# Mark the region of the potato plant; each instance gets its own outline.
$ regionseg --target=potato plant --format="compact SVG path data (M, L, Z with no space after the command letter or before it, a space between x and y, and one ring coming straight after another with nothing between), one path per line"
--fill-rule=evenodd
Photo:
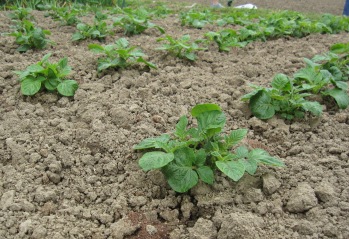
M48 15L52 17L55 21L57 21L61 22L62 25L66 25L71 26L78 24L80 22L80 18L79 20L78 16L80 14L80 10L75 8L63 7L59 7L55 8L52 8L50 13Z
M95 14L94 20L94 24L90 25L86 23L78 23L76 27L78 31L74 33L72 37L72 41L78 41L83 40L88 38L92 39L96 39L99 41L104 41L107 35L109 35L111 31L111 26L107 26L109 25L103 20L107 19L107 15L101 13L101 12L97 11Z
M307 100L308 97L314 95L320 95L333 98L340 109L345 109L349 106L348 85L347 81L349 73L349 43L340 43L332 46L330 52L322 55L317 55L312 59L305 58L306 67L299 70L291 78L283 74L277 74L271 83L272 88L253 86L254 90L242 97L242 101L249 101L249 106L253 114L260 119L270 119L274 114L279 114L283 117L290 120L294 118L300 118L304 117L304 112L308 111L316 116L321 115L322 107L318 102L312 102Z
M20 21L27 20L33 20L34 18L31 14L32 10L31 8L27 8L17 7L19 8L13 7L13 11L8 15L12 20L16 20Z
M244 41L239 41L238 33L235 30L231 29L225 29L219 32L209 32L205 34L205 36L208 40L209 41L214 41L218 46L220 52L224 52L222 51L228 52L230 51L232 47L242 47L246 46L248 42Z
M318 116L322 114L322 107L319 103L306 100L306 97L313 95L307 92L310 88L295 85L293 80L283 74L277 74L271 83L272 88L253 86L254 90L250 93L243 96L242 101L249 101L249 106L253 115L261 119L268 119L272 117L276 114L280 114L284 119L304 118L304 112L310 111L313 115Z
M20 45L17 49L17 51L21 52L25 52L29 50L30 49L44 49L47 45L48 44L53 44L54 42L46 38L46 35L50 35L52 33L48 30L44 30L38 27L34 27L34 23L28 20L24 20L20 22L19 21L15 31L7 35L14 36L16 39L16 43Z
M158 137L145 139L134 147L135 150L148 150L139 160L139 165L144 171L155 170L159 169L165 176L170 186L174 191L182 193L186 192L196 185L200 180L208 184L213 184L216 170L220 171L234 181L238 181L246 172L252 175L256 172L259 164L282 167L285 164L280 160L271 156L263 149L255 149L249 150L247 146L239 145L247 133L247 129L242 129L234 130L227 134L222 132L226 122L225 116L218 105L214 104L198 104L191 111L191 116L197 120L197 127L188 128L188 117L182 116L177 124L173 134L164 134Z
M67 58L60 59L57 63L51 63L47 60L51 55L51 53L44 55L43 59L35 64L29 66L23 71L15 71L19 78L21 85L21 91L23 95L31 96L37 94L41 89L45 89L49 91L56 91L60 94L64 96L73 96L78 88L78 84L75 80L65 79L70 73L72 69L68 66L68 62Z
M157 39L158 42L165 41L169 42L164 44L160 47L156 48L157 50L161 50L166 51L173 55L177 57L186 59L191 61L195 61L197 57L195 53L195 52L203 50L206 50L206 48L203 48L198 45L199 42L202 42L202 40L198 40L194 42L190 42L190 36L188 35L183 35L180 39L176 39L171 36L167 35L166 37Z
M88 46L91 51L97 53L101 53L106 56L98 59L98 68L97 68L99 72L109 68L120 68L122 69L134 64L139 63L143 63L152 68L156 68L156 65L152 63L147 61L143 58L146 55L140 50L133 46L129 48L129 42L124 38L120 38L113 44L104 46L97 44L91 44Z
M189 26L195 28L201 29L202 28L207 24L212 22L214 17L214 13L213 15L209 10L199 11L191 9L190 11L186 12L181 12L180 15L181 25L184 26Z
M154 28L158 29L161 34L165 33L164 29L157 25L149 21L150 16L148 12L144 10L144 11L139 10L137 11L131 11L129 12L125 11L124 14L113 19L114 23L115 24L112 25L121 27L124 31L124 35L130 36L140 34L144 32L146 30L150 28Z

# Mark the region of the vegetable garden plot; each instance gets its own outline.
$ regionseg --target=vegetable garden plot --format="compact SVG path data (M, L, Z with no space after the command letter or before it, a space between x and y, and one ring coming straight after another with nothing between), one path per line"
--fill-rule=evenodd
M309 115L291 122L277 116L265 121L254 118L246 103L241 101L242 96L252 91L251 84L269 88L272 78L280 73L291 77L306 66L304 60L328 52L333 44L348 41L348 33L326 34L311 34L302 38L282 37L264 41L251 41L243 47L233 47L227 52L219 52L217 43L212 41L202 47L207 50L198 50L194 61L159 50L166 41L157 41L167 35L179 40L183 35L190 35L190 40L204 39L207 32L220 32L224 27L208 23L201 29L181 25L180 17L174 14L158 19L154 17L150 21L164 30L164 35L156 27L132 36L125 36L124 29L115 27L114 34L105 36L105 42L91 39L73 42L72 38L77 26L66 26L45 16L45 12L32 11L37 26L52 33L46 37L56 44L18 54L15 38L11 36L0 36L1 61L0 90L0 237L9 238L190 238L231 238L233 230L235 238L317 238L348 238L349 182L348 178L349 150L348 109L340 110L333 99L318 99L323 106L323 112L320 118ZM241 129L249 129L243 144L250 150L262 148L285 163L283 168L260 167L253 176L245 175L237 183L222 174L215 175L213 185L200 182L186 193L175 193L159 170L145 172L137 165L143 154L132 149L144 140L173 132L182 115L188 117L188 126L197 126L189 111L201 103L214 103L220 106L226 117L224 134ZM25 71L28 66L36 64L50 53L49 63L65 65L65 56L72 71L68 79L75 80L79 86L72 98L43 89L31 97L22 95L20 81L14 71ZM114 67L97 71L105 56L94 53L88 48L111 45L121 38L126 38L129 44L142 50L142 62L124 68ZM2 11L0 32L8 32L12 23ZM156 69L148 66L145 62L156 65Z

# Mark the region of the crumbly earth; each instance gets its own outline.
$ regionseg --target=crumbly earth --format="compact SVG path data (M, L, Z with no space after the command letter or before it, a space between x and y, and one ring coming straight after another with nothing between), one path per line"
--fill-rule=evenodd
M34 12L38 25L53 32L49 38L57 43L44 50L18 54L13 37L1 36L0 43L0 238L50 238L54 239L79 238L166 238L177 239L279 238L349 238L349 110L339 111L328 101L321 119L310 118L292 123L278 118L262 121L251 116L246 105L240 101L240 97L251 90L249 84L267 85L276 73L292 74L305 65L302 60L327 51L332 44L349 40L348 33L333 35L311 35L302 39L288 38L252 43L242 49L234 49L229 53L219 53L215 45L200 53L197 61L192 63L166 55L154 49L161 45L155 40L162 35L156 30L147 30L144 34L128 38L130 43L141 47L150 61L159 65L157 70L150 70L143 66L136 66L120 71L111 70L101 74L96 73L96 56L86 48L92 39L73 44L70 39L75 27L61 26L40 12ZM226 131L239 128L249 129L247 142L253 147L264 147L273 155L282 159L287 166L282 168L261 167L255 176L245 176L236 184L219 173L213 186L200 184L187 193L178 194L171 190L159 171L143 172L138 165L139 153L132 150L133 146L145 138L172 131L180 116L188 113L194 105L207 102L218 103L227 115ZM21 70L38 61L48 52L52 52L51 62L67 56L74 71L71 77L79 82L80 87L73 98L61 97L54 93L42 92L33 97L22 96L15 70ZM343 1L307 0L259 0L254 3L264 7L284 7L290 9L340 14ZM164 19L154 21L174 37L187 33L194 39L199 38L208 30L218 30L214 25L200 30L180 26L178 15L171 15ZM0 32L7 32L11 23L5 12L0 12ZM123 35L119 30L116 35L108 37L106 42L110 43Z

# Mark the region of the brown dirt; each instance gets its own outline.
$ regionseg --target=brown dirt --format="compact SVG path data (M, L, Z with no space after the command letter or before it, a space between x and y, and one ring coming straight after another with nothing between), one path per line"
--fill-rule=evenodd
M15 52L16 46L12 37L2 36L0 42L0 238L210 238L349 238L349 123L348 110L339 111L328 107L318 121L305 120L289 124L280 119L274 118L266 122L253 118L239 98L250 90L248 83L267 85L276 73L291 74L304 66L302 58L328 51L332 44L349 40L348 34L326 35L312 35L301 39L291 38L252 43L243 49L235 49L228 53L219 53L213 44L208 51L199 53L199 60L193 63L174 58L154 49L160 46L155 40L161 35L154 30L129 38L131 44L141 46L151 61L159 65L157 70L149 70L142 66L100 75L96 73L96 56L85 47L93 40L76 43L69 41L74 28L60 26L39 12L34 13L40 27L53 31L51 38L58 44L41 51L32 51L22 54ZM249 128L248 141L252 147L263 147L286 163L287 167L280 169L261 167L255 176L245 176L238 184L218 174L214 186L199 185L186 194L177 194L170 189L159 171L144 173L136 163L140 155L132 150L132 146L145 138L172 131L178 119L195 105L203 102L212 102L221 105L227 117L227 131L238 128ZM42 92L33 97L22 96L14 70L21 70L38 61L48 52L54 52L51 61L67 56L74 71L73 77L81 86L73 98L61 97L53 93ZM344 1L322 1L269 0L253 2L264 7L280 8L280 1L292 10L340 13ZM201 38L206 31L216 29L212 25L199 30L179 26L178 16L173 15L155 22L165 28L168 34L176 36L188 33L194 38ZM0 32L7 32L10 23L5 12L0 12ZM107 39L108 44L121 37L120 33Z

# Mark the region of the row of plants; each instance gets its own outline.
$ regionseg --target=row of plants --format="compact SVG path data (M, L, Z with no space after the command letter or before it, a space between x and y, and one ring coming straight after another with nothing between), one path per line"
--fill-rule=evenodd
M310 100L312 96L317 95L324 97L329 97L334 99L340 109L346 109L349 104L348 90L349 62L349 42L336 44L332 46L330 52L322 55L317 55L310 59L304 59L306 66L295 73L292 77L282 74L277 74L273 79L271 83L271 88L252 85L253 91L243 96L241 100L249 102L249 106L253 115L261 119L268 119L277 114L286 119L303 118L306 111L316 116L321 115L323 106L318 102Z
M37 10L46 10L50 9L54 7L63 7L68 5L71 6L84 6L91 7L89 6L96 7L96 6L103 7L125 7L128 5L134 5L135 0L127 0L127 2L123 0L97 0L99 1L93 0L67 0L69 1L63 0L6 0L0 2L0 6L6 9L10 9L13 7L18 7L29 8Z
M233 47L242 47L253 41L260 40L264 41L268 39L273 39L286 36L292 36L301 37L313 33L337 33L340 31L349 31L349 19L342 17L338 17L330 15L325 15L318 21L312 21L298 13L285 11L280 13L274 13L267 16L259 17L259 20L255 22L251 21L245 26L237 30L231 29L226 29L216 32L209 32L204 35L206 41L196 40L195 44L199 42L209 44L214 41L218 46L219 51L229 51ZM54 18L59 20L66 25L72 25L77 24L77 31L73 35L71 40L76 41L91 38L103 41L107 35L113 34L112 28L116 26L121 27L124 31L125 35L130 36L141 33L150 28L157 28L162 34L166 33L164 29L149 21L153 15L143 8L119 10L122 14L115 18L112 18L113 24L109 26L105 20L110 16L99 11L95 12L94 22L92 25L81 22L76 15L83 15L78 9L57 8L54 12L49 14ZM202 16L211 15L210 10L199 12L192 10L182 15L182 24L190 23L196 25L201 25L198 15ZM17 15L17 18L24 20L28 15L27 9L18 9L11 15ZM17 37L26 35L26 31L18 31L11 34ZM236 11L232 11L230 18L235 19ZM27 44L22 41L16 40L20 44ZM171 42L171 36L165 37ZM189 57L190 61L196 57ZM28 47L20 48L22 51ZM246 16L239 13L238 16ZM36 48L35 44L30 47ZM236 24L236 20L232 23ZM204 46L200 48L206 49ZM242 24L245 25L246 21Z
M165 51L177 57L184 58L192 61L196 60L196 52L202 50L207 50L207 46L213 41L217 43L220 51L229 51L231 47L243 47L250 41L260 38L251 29L241 28L238 32L232 29L227 29L223 30L218 33L212 32L205 34L206 39L202 39L191 41L189 35L185 35L178 39L176 39L168 35L158 39L158 42L167 42L157 49ZM98 71L102 71L109 68L123 68L136 63L143 63L152 68L156 68L156 65L144 59L145 54L139 49L135 47L129 47L127 39L121 38L114 44L104 46L92 43L89 47L92 51L106 55L98 60ZM10 16L16 24L15 31L9 35L16 36L16 42L21 46L17 49L22 52L32 49L42 49L48 44L54 44L46 38L45 34L50 34L50 32L34 26L34 24L26 19L31 19L30 9L16 9ZM149 14L145 9L141 8L134 10L126 9L123 14L114 19L114 25L120 26L125 29L125 35L139 34L152 27L157 28L161 33L165 33L162 28L153 24L148 21ZM103 40L111 31L106 22L109 16L97 10L94 19L94 25L90 25L82 23L77 24L78 31L72 35L72 39L77 41L88 38ZM308 104L303 103L303 107L315 114L319 114L319 106L314 103ZM273 31L269 27L264 29L264 33L267 32L272 36L272 32L280 32L275 27ZM287 76L278 75L275 79L286 81ZM339 93L334 90L328 91L326 92L333 97ZM295 91L303 92L308 89L291 87ZM306 93L303 93L298 100L304 99ZM288 80L291 86L294 81ZM262 92L257 87L255 91ZM280 14L284 17L285 12ZM285 35L291 33L286 31ZM345 106L339 105L342 109ZM290 116L285 117L290 119ZM279 16L274 19L278 19Z

